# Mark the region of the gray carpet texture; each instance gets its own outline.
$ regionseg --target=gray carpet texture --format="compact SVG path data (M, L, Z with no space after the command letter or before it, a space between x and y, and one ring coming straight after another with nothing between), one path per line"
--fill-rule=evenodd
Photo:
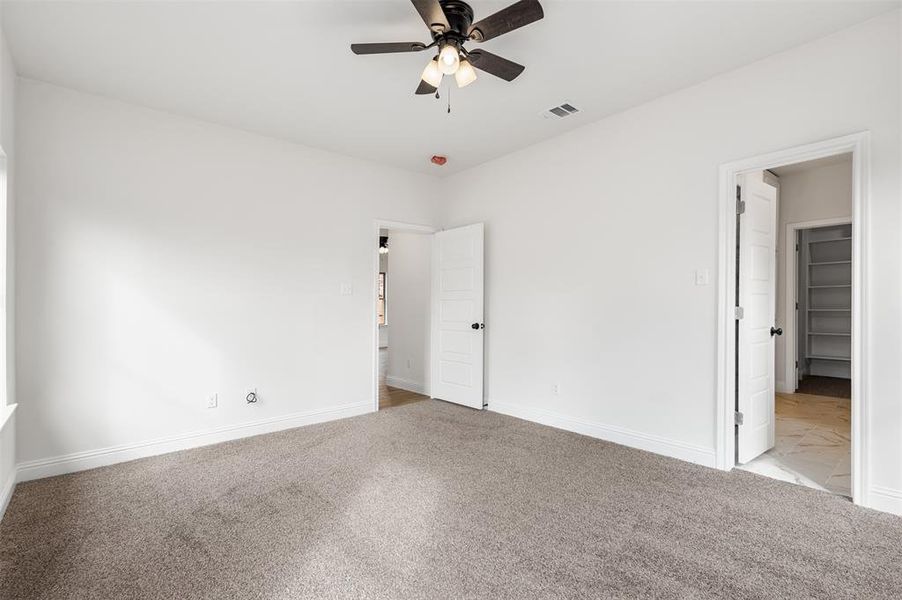
M493 413L476 411L436 401L426 401L367 415L175 453L18 485L0 529L0 600L360 599L697 598L902 598L902 518L857 507L842 498L739 471L721 472Z

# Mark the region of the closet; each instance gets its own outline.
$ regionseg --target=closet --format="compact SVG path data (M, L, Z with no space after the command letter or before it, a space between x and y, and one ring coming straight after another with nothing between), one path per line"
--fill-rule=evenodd
M803 230L798 232L798 352L799 377L821 376L851 379L851 349L852 229L850 224Z

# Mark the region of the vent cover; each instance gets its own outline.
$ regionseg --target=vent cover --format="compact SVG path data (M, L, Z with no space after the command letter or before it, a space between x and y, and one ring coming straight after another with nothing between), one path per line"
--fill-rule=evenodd
M544 112L543 115L546 118L564 118L580 111L570 103L563 103L562 105L551 108Z

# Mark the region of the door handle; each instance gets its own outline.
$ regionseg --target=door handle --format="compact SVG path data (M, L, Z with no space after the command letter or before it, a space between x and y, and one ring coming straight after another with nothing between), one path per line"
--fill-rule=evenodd
M484 323L471 323L471 328L475 330L484 329L485 327Z
M772 336L777 335L782 336L783 332L782 328L777 328L771 327L770 330L770 335Z

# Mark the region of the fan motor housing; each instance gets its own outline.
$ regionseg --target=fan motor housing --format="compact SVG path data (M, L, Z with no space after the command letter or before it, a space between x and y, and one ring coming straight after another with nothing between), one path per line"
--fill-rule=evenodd
M470 27L474 18L474 13L469 4L460 0L440 0L440 4L444 12L452 31L450 32L444 32L447 37L453 37L453 33L458 34L461 39L466 39ZM446 35L452 32L451 36Z

